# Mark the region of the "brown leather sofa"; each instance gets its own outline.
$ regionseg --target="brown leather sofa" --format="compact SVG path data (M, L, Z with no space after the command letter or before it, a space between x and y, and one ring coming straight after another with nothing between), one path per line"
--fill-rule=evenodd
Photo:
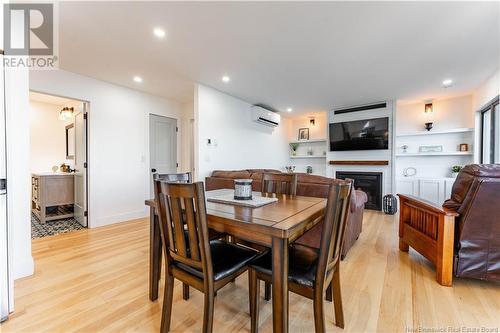
M437 206L416 197L400 195L401 204L400 225L400 249L407 251L408 247L412 247L436 264L436 279L440 284L450 286L452 282L452 274L458 277L463 277L500 282L500 164L466 165L460 172L452 188L451 198L445 201L442 207ZM447 231L454 229L450 237ZM419 211L416 215L415 210Z
M212 190L224 188L234 188L234 179L253 179L252 187L254 191L261 191L262 172L282 173L278 170L268 169L246 169L248 170L228 171L224 171L218 170L214 171L210 177L206 177L205 182L206 190ZM342 252L342 258L344 258L349 250L354 244L358 238L362 230L362 226L364 207L367 200L366 194L358 189L352 192L350 211L345 231L344 242ZM328 195L329 184L336 181L335 179L320 176L298 173L297 195L326 198ZM304 234L303 236L296 240L296 243L312 247L319 248L320 244L322 222Z

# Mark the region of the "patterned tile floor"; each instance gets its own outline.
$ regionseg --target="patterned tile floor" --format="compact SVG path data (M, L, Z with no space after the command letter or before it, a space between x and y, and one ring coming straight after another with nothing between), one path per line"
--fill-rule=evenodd
M44 224L40 223L39 219L32 213L31 220L31 227L32 231L31 238L33 239L38 238L60 234L79 230L84 229L74 218L64 219L52 221L49 221Z

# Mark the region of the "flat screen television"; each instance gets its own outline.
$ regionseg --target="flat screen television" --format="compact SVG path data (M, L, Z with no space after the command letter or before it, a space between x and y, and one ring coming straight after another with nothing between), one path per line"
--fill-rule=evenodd
M330 151L342 151L367 150L388 149L388 139L389 133L388 129L389 123L389 117L380 118L334 123L329 124Z

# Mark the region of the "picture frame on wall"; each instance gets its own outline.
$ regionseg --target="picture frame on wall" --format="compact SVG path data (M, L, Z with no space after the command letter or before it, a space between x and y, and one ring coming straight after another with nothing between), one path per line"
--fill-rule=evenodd
M299 141L304 140L309 140L309 128L299 128L298 137L298 139Z

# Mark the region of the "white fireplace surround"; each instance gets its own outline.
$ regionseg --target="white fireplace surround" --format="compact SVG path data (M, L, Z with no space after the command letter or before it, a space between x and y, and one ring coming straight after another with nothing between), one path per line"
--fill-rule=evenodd
M334 110L329 111L329 123L333 123L384 117L389 117L389 149L385 150L340 151L331 151L327 153L327 162L336 160L349 161L370 161L374 160L381 161L388 161L388 166L380 165L328 165L327 170L327 176L335 179L336 171L355 172L377 172L382 173L382 196L393 192L393 181L392 176L394 173L394 152L393 154L394 138L394 109L392 101L386 101L386 107L382 108L334 115Z

